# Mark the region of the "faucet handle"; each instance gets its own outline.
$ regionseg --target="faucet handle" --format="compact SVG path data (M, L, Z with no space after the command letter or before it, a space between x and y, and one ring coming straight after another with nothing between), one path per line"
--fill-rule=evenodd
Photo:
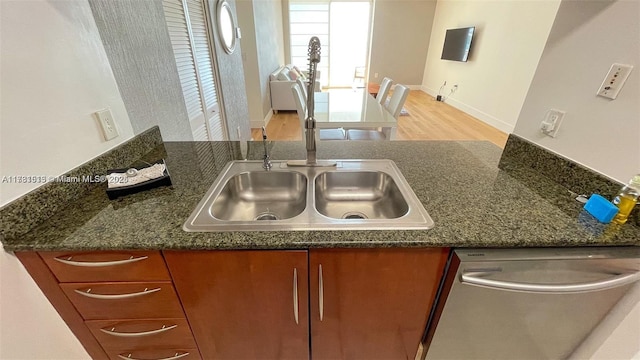
M265 127L263 125L262 130L263 143L264 149L263 168L268 171L271 169L272 165L271 163L267 145L267 135Z

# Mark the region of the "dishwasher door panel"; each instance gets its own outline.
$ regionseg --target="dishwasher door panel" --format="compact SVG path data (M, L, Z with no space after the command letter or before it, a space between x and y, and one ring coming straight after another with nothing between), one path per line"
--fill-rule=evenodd
M569 357L571 353L631 287L633 280L637 280L638 259L569 259L565 260L538 260L461 262L425 359L501 359L518 360L563 359ZM471 274L476 278L494 280L503 284L524 285L552 292L548 293L515 291L471 285L461 282L462 274ZM575 293L564 293L560 291L565 285L588 284L607 284L608 280L625 276L629 277L626 282L601 287L606 289Z

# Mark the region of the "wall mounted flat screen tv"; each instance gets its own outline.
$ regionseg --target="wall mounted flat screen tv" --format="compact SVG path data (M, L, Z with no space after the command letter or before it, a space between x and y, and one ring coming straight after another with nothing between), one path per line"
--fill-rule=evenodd
M446 33L441 59L448 60L466 62L468 58L475 27L466 27L468 28L448 29Z

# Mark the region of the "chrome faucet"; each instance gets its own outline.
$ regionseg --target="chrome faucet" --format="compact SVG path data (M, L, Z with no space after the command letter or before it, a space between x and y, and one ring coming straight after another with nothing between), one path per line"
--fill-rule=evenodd
M330 161L318 161L316 155L316 121L314 117L314 109L315 101L314 97L315 85L317 74L317 65L320 61L321 44L318 37L314 36L310 39L308 47L309 65L308 69L307 98L306 106L307 110L307 116L304 124L307 156L307 160L301 161L291 160L286 163L290 166L335 166L337 163Z
M266 171L270 171L272 167L272 165L268 151L267 142L267 135L265 127L263 125L262 130L262 135L264 150L263 167Z

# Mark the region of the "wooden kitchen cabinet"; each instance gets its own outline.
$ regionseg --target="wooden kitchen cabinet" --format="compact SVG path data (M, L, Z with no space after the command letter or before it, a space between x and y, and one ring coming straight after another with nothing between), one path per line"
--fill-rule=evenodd
M417 351L448 255L448 249L435 248L431 249L375 249L309 250L311 321L312 360L361 359L414 359Z
M429 248L425 249L318 249L294 251L265 250L227 251L171 251L157 252L36 253L31 251L16 254L66 322L94 359L116 359L129 358L146 359L179 357L183 359L293 359L333 360L346 359L411 359L415 357L450 249ZM67 264L54 258L72 261ZM142 257L146 259L121 262Z
M165 251L164 256L203 359L309 359L308 276L308 266L307 251Z
M20 252L16 254L39 286L93 359L162 359L166 358L201 359L198 350L162 255L159 251L99 252Z

